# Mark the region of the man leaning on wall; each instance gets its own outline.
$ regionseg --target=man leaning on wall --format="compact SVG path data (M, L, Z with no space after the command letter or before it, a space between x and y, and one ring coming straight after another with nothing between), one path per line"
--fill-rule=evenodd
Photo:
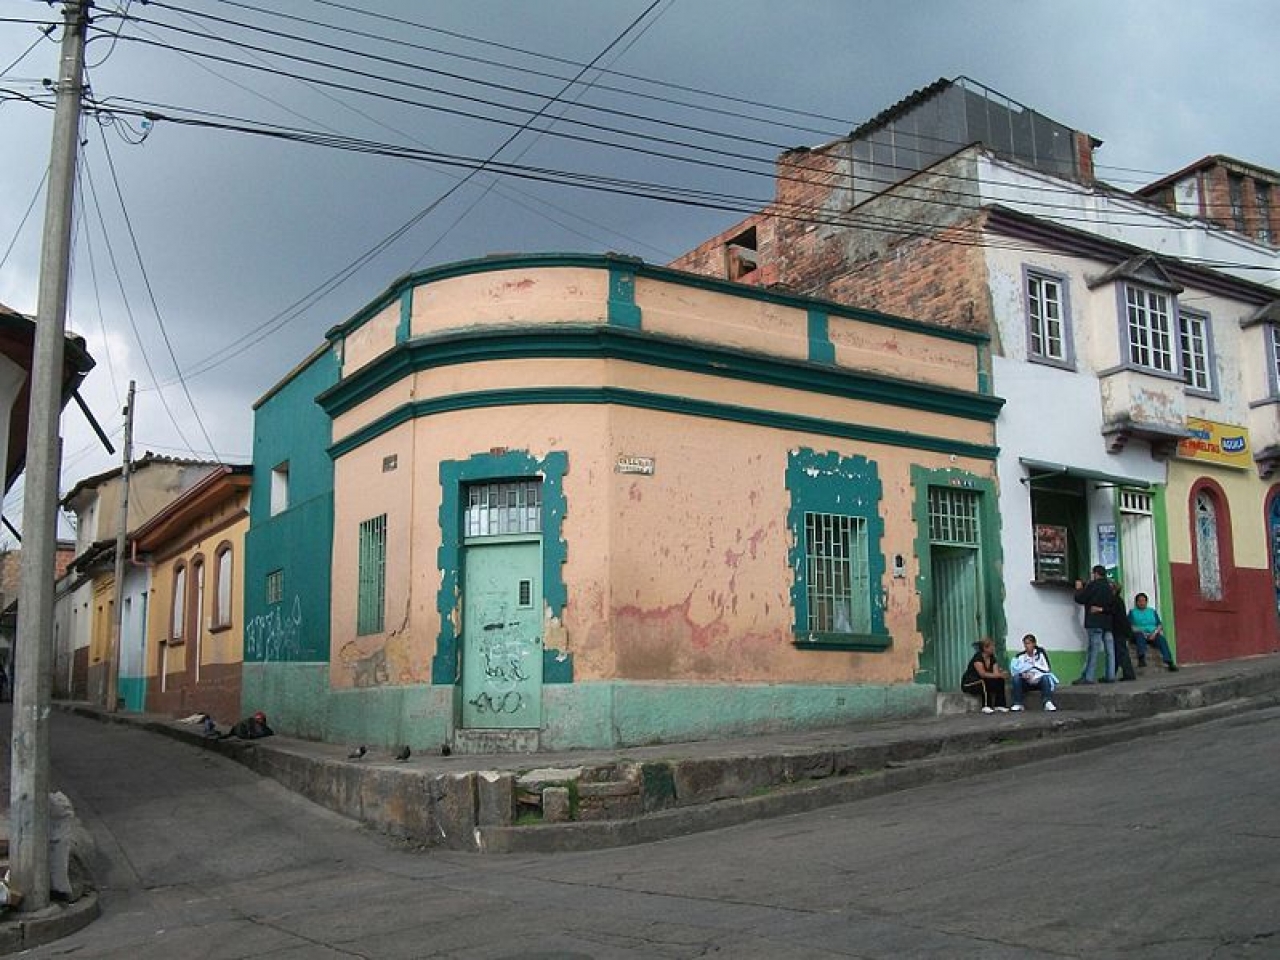
M1115 658L1109 604L1112 598L1112 588L1107 576L1106 568L1096 564L1092 569L1090 582L1076 581L1075 602L1084 607L1084 625L1087 641L1086 658L1082 675L1075 683L1082 684L1093 684L1100 654L1105 660L1105 672L1102 682L1112 683L1115 678Z

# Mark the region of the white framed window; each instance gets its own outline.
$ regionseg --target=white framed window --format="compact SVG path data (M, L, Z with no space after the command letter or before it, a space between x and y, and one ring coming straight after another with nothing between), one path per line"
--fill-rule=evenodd
M214 627L225 627L231 625L232 601L232 547L224 542L217 550L214 572L215 582L215 603L213 621Z
M1128 333L1129 361L1134 365L1170 374L1176 373L1176 360L1174 352L1170 295L1148 288L1129 285L1124 288Z
M274 516L289 508L289 462L285 461L271 470L270 515Z
M1280 325L1274 324L1269 324L1266 330L1268 375L1272 396L1280 396Z
M174 641L180 641L184 639L185 635L187 600L187 569L185 564L180 564L175 567L173 578L173 592L171 600L171 624L170 639Z
M1211 356L1211 346L1208 316L1179 310L1179 323L1180 355L1183 381L1193 390L1208 393L1213 391Z
M1025 272L1025 283L1029 353L1031 357L1065 364L1070 362L1070 354L1066 323L1066 288L1064 278L1030 269Z

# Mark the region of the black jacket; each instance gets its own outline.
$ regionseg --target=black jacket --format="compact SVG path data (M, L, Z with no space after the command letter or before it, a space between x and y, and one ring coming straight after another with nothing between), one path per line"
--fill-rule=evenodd
M1095 577L1074 593L1075 602L1085 607L1084 627L1112 630L1111 602L1116 597L1109 579Z

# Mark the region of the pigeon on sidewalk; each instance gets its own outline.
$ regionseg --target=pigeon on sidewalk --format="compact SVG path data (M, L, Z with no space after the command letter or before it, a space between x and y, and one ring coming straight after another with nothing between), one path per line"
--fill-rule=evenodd
M352 760L358 760L363 758L367 752L367 748L365 745L361 745L349 753L347 759Z
M402 762L407 761L411 755L411 748L406 744L396 753L394 760Z

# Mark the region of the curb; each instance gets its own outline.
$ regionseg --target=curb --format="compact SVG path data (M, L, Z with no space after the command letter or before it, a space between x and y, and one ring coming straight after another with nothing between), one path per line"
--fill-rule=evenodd
M542 853L575 852L651 842L765 819L797 814L844 803L1088 751L1144 736L1178 729L1273 706L1280 706L1280 694L1265 698L1238 699L1208 706L1149 716L1122 723L1066 723L1054 730L1063 736L1046 736L1010 745L995 744L988 749L959 756L938 756L903 762L889 760L880 771L837 777L807 785L779 786L775 792L759 796L724 799L700 806L673 809L624 820L577 822L523 826L476 828L480 851L490 853Z
M1066 755L1280 704L1275 669L1208 678L1199 683L1141 691L1061 691L1065 714L1015 714L1001 726L921 727L908 732L859 729L804 746L726 741L720 754L680 756L678 745L648 758L620 753L611 762L556 759L570 766L537 769L543 776L527 783L523 768L485 769L483 757L475 757L476 766L443 772L384 763L352 765L302 743L206 739L196 730L163 719L103 713L85 704L61 703L58 708L92 719L129 725L218 753L316 803L382 833L428 847L487 853L566 852L642 843L809 810ZM546 818L529 823L516 822L529 803ZM554 793L558 809L553 813L546 799Z
M9 954L43 945L70 935L84 928L100 916L101 910L97 892L89 889L79 900L69 904L53 904L41 911L28 917L18 914L13 918L0 921L0 955Z

